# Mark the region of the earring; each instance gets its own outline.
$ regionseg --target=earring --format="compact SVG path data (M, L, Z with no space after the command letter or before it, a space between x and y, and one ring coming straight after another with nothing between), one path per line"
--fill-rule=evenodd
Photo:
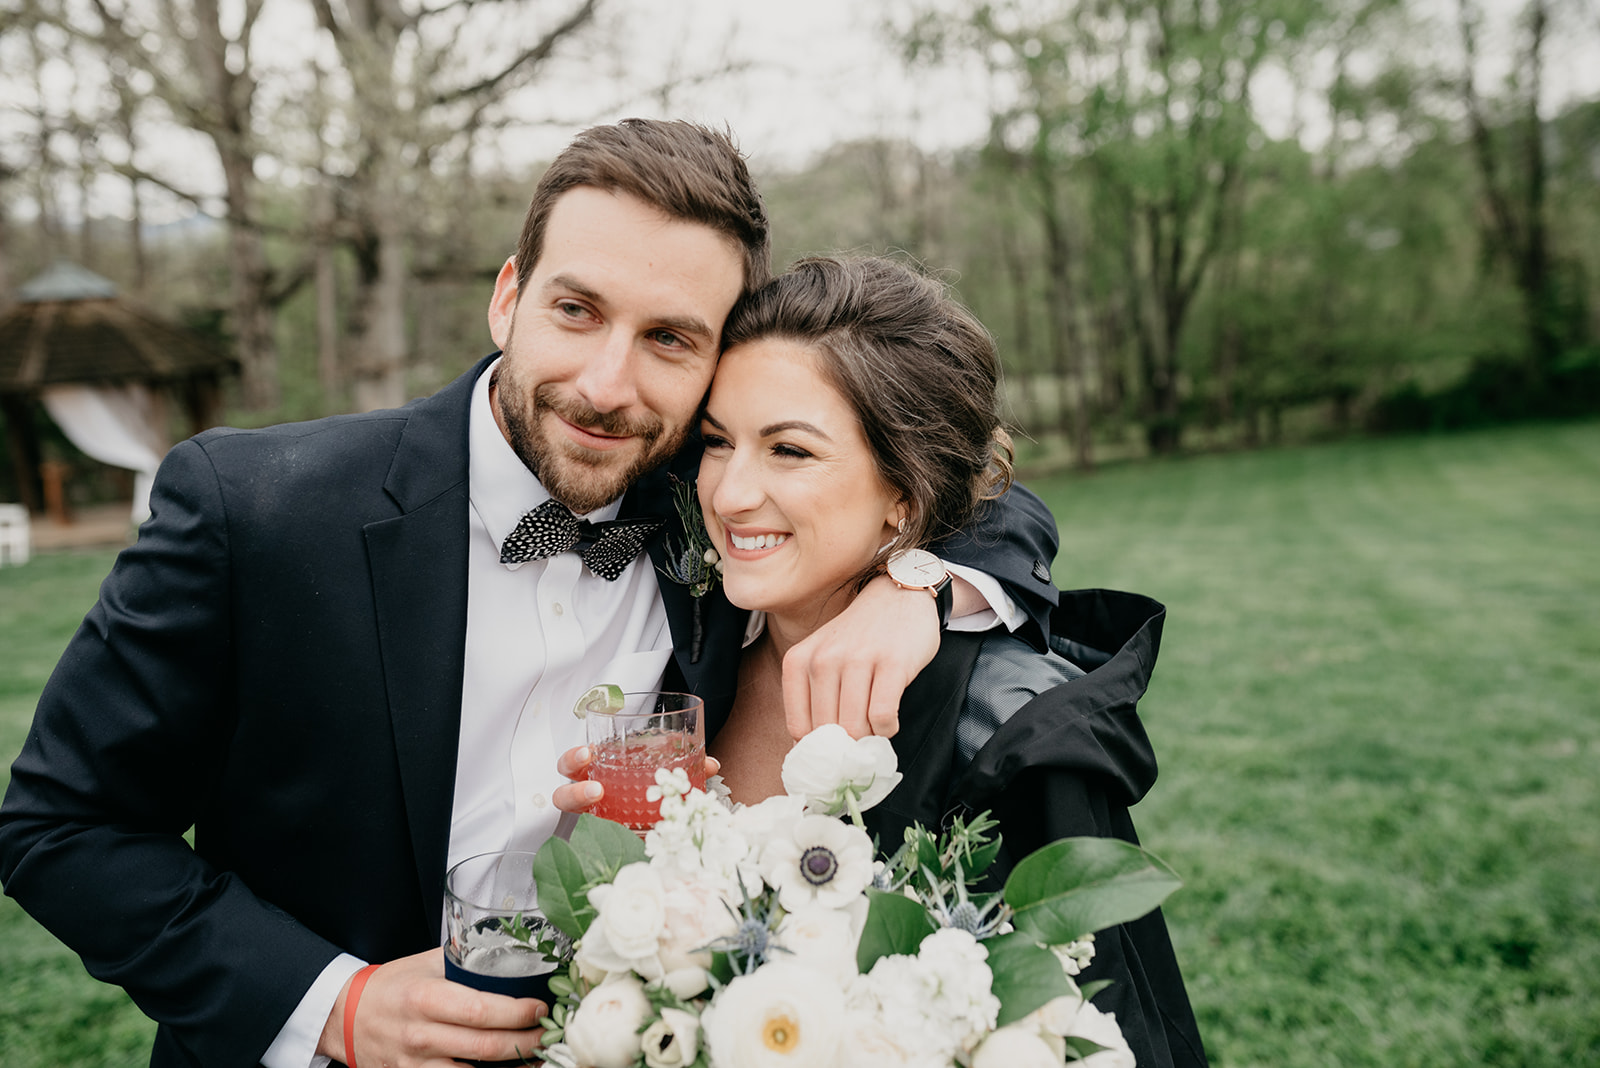
M899 535L903 536L905 534L906 526L906 520L903 516L898 522L897 528Z

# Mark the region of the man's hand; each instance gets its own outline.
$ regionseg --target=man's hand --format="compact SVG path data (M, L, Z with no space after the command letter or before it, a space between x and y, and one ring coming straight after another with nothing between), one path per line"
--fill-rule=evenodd
M888 737L898 732L900 699L907 685L932 660L939 647L939 624L935 600L924 591L902 589L886 576L875 577L843 612L787 652L783 664L783 692L787 729L796 740L825 723L840 723L854 738L872 734ZM957 580L957 615L961 614L964 599L960 587L972 588Z
M372 974L358 1002L354 1028L354 1046L359 1068L412 1068L416 1066L453 1066L457 1060L514 1061L526 1058L539 1043L543 1031L533 1030L548 1008L536 999L519 999L478 991L444 978L442 949L434 949L390 962ZM343 1021L349 982L336 999L316 1051L346 1065L351 1061L343 1040Z

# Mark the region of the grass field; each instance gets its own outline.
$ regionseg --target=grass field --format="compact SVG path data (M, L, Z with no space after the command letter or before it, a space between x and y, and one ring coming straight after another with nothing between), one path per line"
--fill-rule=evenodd
M1600 423L1580 423L1151 463L1035 482L1062 522L1058 585L1129 588L1162 599L1171 609L1159 667L1143 712L1162 761L1162 781L1135 814L1146 842L1187 878L1167 912L1214 1064L1266 1068L1600 1065L1600 533ZM142 1063L149 1025L6 901L0 905L0 1035L5 1067ZM41 557L24 568L0 570L0 754L20 748L35 696L111 559L106 555Z

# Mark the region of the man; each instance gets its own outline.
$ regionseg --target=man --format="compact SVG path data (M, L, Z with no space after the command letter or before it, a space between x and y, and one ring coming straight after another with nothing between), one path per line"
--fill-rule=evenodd
M574 741L571 701L595 681L688 687L705 697L713 732L730 705L744 618L715 593L696 605L685 588L657 578L669 534L630 521L673 512L670 474L693 477L695 450L681 448L716 364L722 322L738 296L766 279L768 223L741 158L726 138L684 123L629 122L583 133L539 182L516 256L501 271L488 312L501 351L435 395L403 409L254 431L213 431L173 449L156 481L152 519L121 558L48 685L0 814L0 878L10 894L160 1023L152 1064L306 1066L316 1057L393 1066L518 1057L544 1007L446 982L438 948L443 875L449 862L486 850L537 846L554 826L555 755ZM791 717L892 733L900 693L938 645L932 599L881 580L853 614L786 665L785 700ZM1033 499L1021 495L996 516L1015 530L971 536L965 555L1008 582L1008 597L1031 633L1055 597L1046 566L1054 551L1054 525ZM621 548L550 502L597 523L622 519ZM366 961L384 962L355 1001L351 980ZM551 527L584 535L575 547L542 542Z

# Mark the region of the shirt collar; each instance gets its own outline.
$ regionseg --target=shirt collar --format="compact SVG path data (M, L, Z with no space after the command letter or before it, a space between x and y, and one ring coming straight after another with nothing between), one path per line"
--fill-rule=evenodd
M504 437L494 417L489 396L489 385L501 361L497 360L479 376L474 388L469 415L469 494L471 504L494 543L497 555L506 539L526 513L552 497L539 480L519 458ZM614 519L620 510L620 497L579 518L597 522Z

